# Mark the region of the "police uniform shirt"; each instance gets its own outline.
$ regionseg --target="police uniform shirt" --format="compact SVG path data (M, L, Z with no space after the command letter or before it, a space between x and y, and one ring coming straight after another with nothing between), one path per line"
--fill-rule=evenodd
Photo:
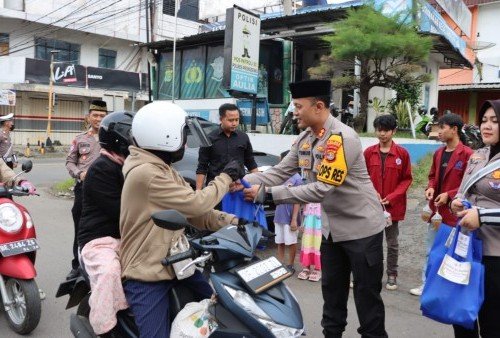
M87 171L90 166L99 156L101 147L95 134L90 130L87 132L77 135L73 141L68 155L66 161L66 168L71 176L78 180L81 173Z
M11 139L9 131L2 130L0 134L0 156L4 157L9 156L11 155L12 151L11 145L12 145Z
M334 242L365 238L381 232L385 226L385 222L381 205L367 171L360 140L355 131L330 115L325 122L321 135L316 136L309 127L300 134L287 156L277 165L263 173L256 173L248 175L244 178L252 184L262 183L266 186L272 187L273 200L278 204L289 203L321 203L322 209L323 234L326 238L330 233ZM296 172L301 172L309 183L298 187L289 187L280 185Z

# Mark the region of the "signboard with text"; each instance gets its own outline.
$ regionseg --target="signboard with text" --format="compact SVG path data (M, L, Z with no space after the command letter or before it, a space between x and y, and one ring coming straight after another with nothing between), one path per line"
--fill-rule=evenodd
M257 90L259 73L258 67L259 63L260 30L261 21L259 16L254 14L239 7L235 6L227 9L224 51L224 74L226 87L230 90L251 94L256 94Z

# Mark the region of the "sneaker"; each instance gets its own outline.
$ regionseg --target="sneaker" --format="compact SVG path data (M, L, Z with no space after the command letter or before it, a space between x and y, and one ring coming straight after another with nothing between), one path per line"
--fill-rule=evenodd
M389 275L387 280L386 287L387 290L396 290L398 287L397 283L397 279L396 275Z
M415 296L421 296L423 291L424 286L423 284L421 285L420 286L416 288L410 289L409 293Z
M295 274L296 271L293 265L288 265L286 266L288 269L292 274L292 275Z

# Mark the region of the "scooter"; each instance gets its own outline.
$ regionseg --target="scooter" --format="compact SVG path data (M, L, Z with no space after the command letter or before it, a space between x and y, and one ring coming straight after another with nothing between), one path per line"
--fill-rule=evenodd
M0 190L0 291L7 321L12 330L19 334L27 334L33 331L38 325L41 314L41 301L38 287L35 278L37 274L35 268L35 262L36 252L39 248L36 238L34 223L26 208L12 200L12 196L26 196L31 194L21 187L15 186L11 188L1 185ZM17 175L31 171L32 167L32 161L26 161L22 166L22 172Z
M214 296L216 302L207 309L215 319L216 327L209 337L216 338L228 337L265 338L279 337L283 338L298 337L304 333L304 324L299 304L290 289L282 282L293 274L274 257L261 260L253 255L264 230L256 224L249 223L241 226L229 225L216 232L196 239L190 239L190 249L185 252L167 257L161 262L165 267L192 257L192 262L184 267L180 274L194 264L208 272L211 283L215 291ZM69 293L70 297L67 308L78 305L77 314L71 314L70 327L74 337L96 337L88 320L88 295L90 291L84 275L63 283L60 285L56 298ZM156 225L168 230L178 230L191 226L183 215L173 210L167 210L156 213L152 216ZM170 302L171 322L187 302L198 301L191 290L178 283L170 292ZM134 338L139 336L133 317L127 309L117 314L117 327L122 337Z

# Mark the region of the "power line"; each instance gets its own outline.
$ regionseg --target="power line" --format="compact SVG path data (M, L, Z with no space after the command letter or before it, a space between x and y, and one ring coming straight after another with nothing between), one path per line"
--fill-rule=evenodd
M45 24L41 27L25 33L20 36L26 35L28 36L25 40L15 45L11 46L10 50L14 49L15 50L10 52L12 53L30 48L37 44L32 44L32 38L37 32L41 32L45 33L45 35L53 33L61 28L55 30L51 32L46 32L46 26L50 26L62 21L78 11L83 10L87 7L91 5L92 1L96 2L100 0L90 0L90 2L86 3L67 15L49 24ZM15 48L27 45L27 44L31 43L31 46L21 48L17 51ZM71 23L66 26L71 24Z
M95 13L91 13L80 18L65 25L66 26L59 27L49 32L44 34L45 36L53 34L68 27L69 26L76 23L80 20L91 16ZM36 45L36 41L35 43L30 45L31 46L23 47L13 51L9 51L10 53L14 53L20 51L30 48ZM119 2L124 1L122 0L118 0L103 8L102 9L108 8ZM18 44L18 46L25 45L31 42L27 42L22 44ZM99 20L94 21L98 23ZM43 27L42 30L44 30ZM74 29L77 30L79 29Z

